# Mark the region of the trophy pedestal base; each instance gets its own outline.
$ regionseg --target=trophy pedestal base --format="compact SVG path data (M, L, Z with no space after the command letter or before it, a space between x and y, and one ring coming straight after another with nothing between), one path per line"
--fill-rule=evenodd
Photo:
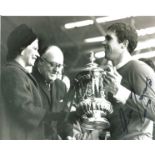
M88 119L83 118L81 124L81 126L87 130L97 130L95 129L101 130L99 129L103 130L107 130L110 126L110 125L109 121L105 118L98 118L100 119L90 118L89 119L87 118Z

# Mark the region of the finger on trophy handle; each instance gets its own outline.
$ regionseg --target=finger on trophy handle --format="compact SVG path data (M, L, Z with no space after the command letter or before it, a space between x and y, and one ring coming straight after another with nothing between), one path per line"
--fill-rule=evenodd
M108 60L106 65L104 66L104 70L107 72L113 72L114 69L113 64L111 60Z
M107 63L107 65L112 66L113 66L113 64L111 60L108 60Z

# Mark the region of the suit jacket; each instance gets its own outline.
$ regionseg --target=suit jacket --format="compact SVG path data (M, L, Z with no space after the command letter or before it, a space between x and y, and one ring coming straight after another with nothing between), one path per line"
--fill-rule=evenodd
M72 128L72 125L67 123L63 124L64 117L61 116L62 112L67 111L67 106L65 102L63 102L66 94L67 94L67 90L66 86L62 81L58 79L56 80L52 83L46 83L44 79L40 73L38 71L36 67L33 72L33 74L37 81L39 85L40 89L40 91L44 106L48 112L54 113L58 113L57 118L52 119L45 122L45 134L47 139L54 139L54 140L58 139L58 135L62 136L60 137L65 137L67 133L73 134L71 133ZM71 132L66 131L69 130L71 131ZM63 126L63 130L62 128Z
M44 107L43 106L42 100L40 96L39 89L38 85L35 79L30 74L26 72L24 68L16 62L11 62L6 65L4 69L2 69L2 78L1 82L2 88L2 97L3 99L1 103L0 116L0 139L24 139L22 140L29 139L44 139L44 128L43 121L46 111Z

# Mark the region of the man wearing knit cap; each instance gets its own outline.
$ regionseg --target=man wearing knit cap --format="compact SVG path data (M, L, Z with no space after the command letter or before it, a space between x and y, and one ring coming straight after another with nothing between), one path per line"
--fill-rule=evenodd
M23 24L19 26L9 35L7 42L8 52L7 59L9 60L14 59L17 55L21 53L22 48L24 48L37 38L36 34L29 28L24 24Z
M37 82L29 72L28 68L33 66L37 58L40 56L38 52L38 41L37 37L33 31L27 26L23 24L15 28L11 33L8 38L7 44L8 48L8 53L7 58L8 62L2 70L1 84L2 88L2 94L3 102L1 103L0 124L0 139L21 140L21 139L25 140L30 139L28 140L35 139L44 139L44 131L43 120L45 116L46 112L43 106L39 91Z

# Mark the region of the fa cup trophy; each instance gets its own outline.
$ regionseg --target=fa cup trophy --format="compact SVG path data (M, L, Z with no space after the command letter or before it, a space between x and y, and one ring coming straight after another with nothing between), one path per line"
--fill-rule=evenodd
M81 126L87 130L91 130L100 129L107 130L110 126L110 124L107 118L107 115L111 114L113 111L111 103L107 100L106 99L105 89L104 84L104 70L100 67L94 62L95 60L94 54L92 51L90 58L90 63L88 63L85 67L78 69L74 81L74 86L75 94L74 94L76 110L80 117L80 122Z

